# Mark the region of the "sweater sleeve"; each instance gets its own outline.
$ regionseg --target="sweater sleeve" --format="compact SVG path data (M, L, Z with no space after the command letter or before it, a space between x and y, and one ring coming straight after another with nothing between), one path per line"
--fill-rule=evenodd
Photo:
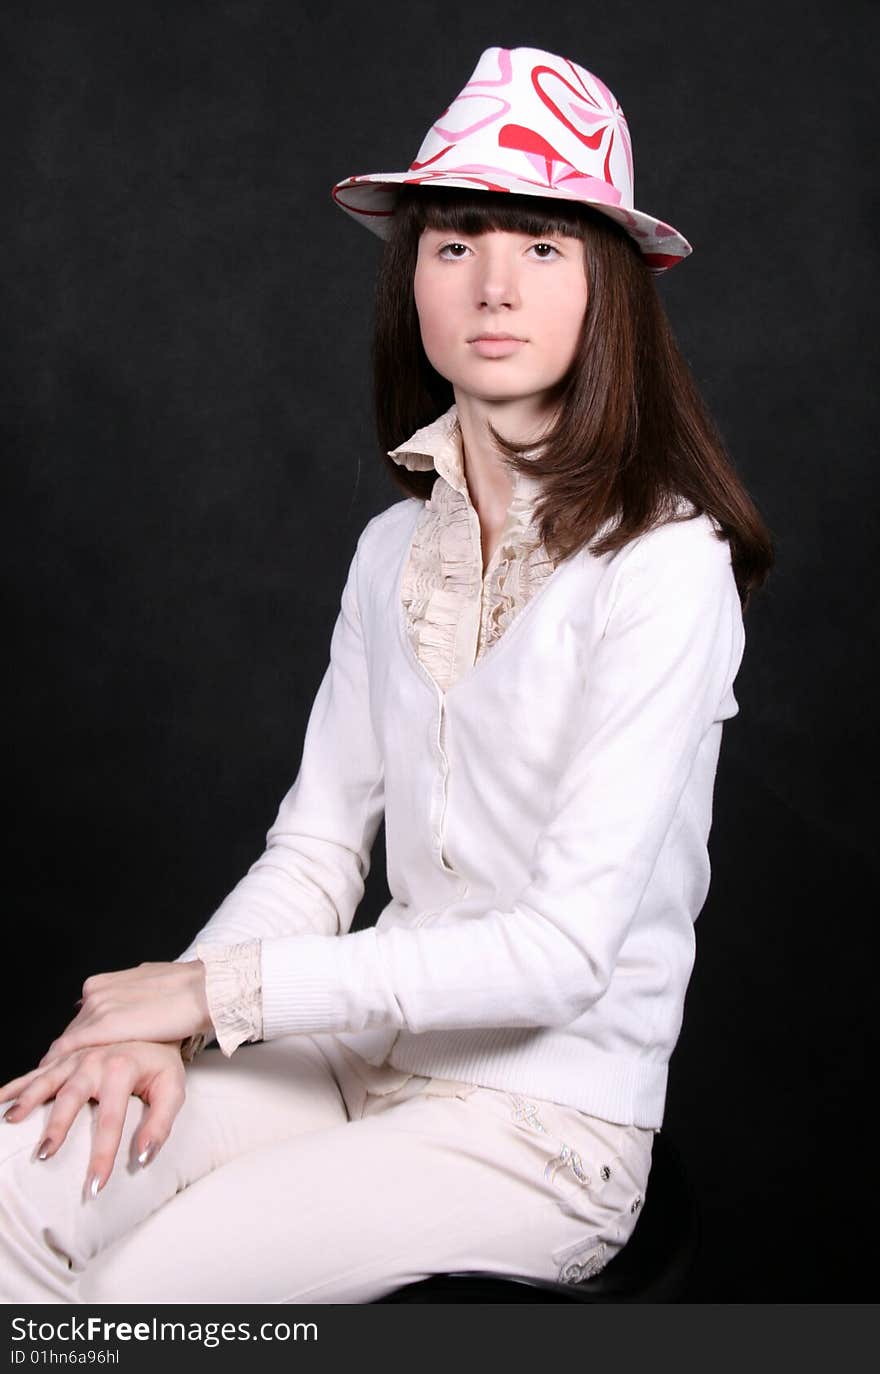
M330 644L330 661L316 695L307 724L299 772L267 834L264 850L175 962L197 958L196 947L199 941L230 945L307 933L333 935L348 931L364 891L372 848L384 808L384 769L370 719L367 674L357 596L358 564L364 529L349 567Z
M568 1025L603 996L677 810L703 738L715 721L731 715L729 697L745 646L742 613L727 545L702 521L672 523L651 531L624 550L614 576L604 629L586 667L579 726L568 764L559 780L550 821L537 838L528 881L510 907L490 904L475 913L471 897L463 920L454 901L423 926L371 927L334 940L318 933L270 937L262 942L264 1039L297 1032L353 1032L385 1026L417 1033L438 1029Z

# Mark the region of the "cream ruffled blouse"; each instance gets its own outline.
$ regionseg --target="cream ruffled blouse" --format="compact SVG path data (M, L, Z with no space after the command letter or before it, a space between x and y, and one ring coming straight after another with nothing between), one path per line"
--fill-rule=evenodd
M554 569L533 518L540 483L526 474L512 472L512 496L501 535L484 573L480 522L468 490L457 405L453 404L447 411L388 454L395 462L413 471L437 470L438 477L416 526L402 583L402 600L410 638L416 655L443 692L447 690L504 632ZM228 1056L243 1042L262 1039L259 940L230 945L200 942L195 951L206 966L206 994L220 1049ZM191 1060L206 1043L207 1036L195 1036L181 1046L185 1060Z
M512 473L513 492L500 538L484 574L480 522L469 493L456 405L389 454L396 462L416 472L434 467L439 475L416 528L403 580L402 596L411 642L426 669L444 692L498 639L554 568L533 522L534 503L541 484L525 474Z

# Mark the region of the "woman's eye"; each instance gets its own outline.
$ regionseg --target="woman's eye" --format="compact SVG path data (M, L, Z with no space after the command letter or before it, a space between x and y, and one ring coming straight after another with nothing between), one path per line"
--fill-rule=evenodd
M452 249L467 249L467 246L459 242L452 242L442 246L438 253L442 256ZM551 253L559 255L559 250L552 244L545 242L540 242L530 246L535 249L549 249ZM549 260L549 256L543 253L539 254L540 260ZM460 255L456 253L451 260L460 260Z

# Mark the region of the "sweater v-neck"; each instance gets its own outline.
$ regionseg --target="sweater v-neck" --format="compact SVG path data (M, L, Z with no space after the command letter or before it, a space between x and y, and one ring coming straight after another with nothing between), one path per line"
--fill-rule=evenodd
M573 560L569 559L561 562L554 568L529 600L518 612L502 636L487 646L476 660L465 668L464 672L446 689L442 688L415 652L408 635L402 597L403 583L415 530L415 526L406 542L395 580L395 599L394 612L397 634L404 656L410 666L427 686L433 688L441 704L445 703L453 693L466 686L487 660L495 657L515 634L518 628L540 602L545 592Z

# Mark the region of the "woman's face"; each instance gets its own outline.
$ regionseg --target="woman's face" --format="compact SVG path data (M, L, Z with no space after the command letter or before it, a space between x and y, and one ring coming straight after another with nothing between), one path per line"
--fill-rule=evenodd
M452 383L458 396L462 392L488 402L531 397L539 399L564 377L574 358L588 300L583 241L559 234L539 239L508 231L492 231L476 236L425 228L420 238L414 280L414 293L425 354L436 371ZM493 333L514 335L521 342L505 344L479 343L479 336Z

